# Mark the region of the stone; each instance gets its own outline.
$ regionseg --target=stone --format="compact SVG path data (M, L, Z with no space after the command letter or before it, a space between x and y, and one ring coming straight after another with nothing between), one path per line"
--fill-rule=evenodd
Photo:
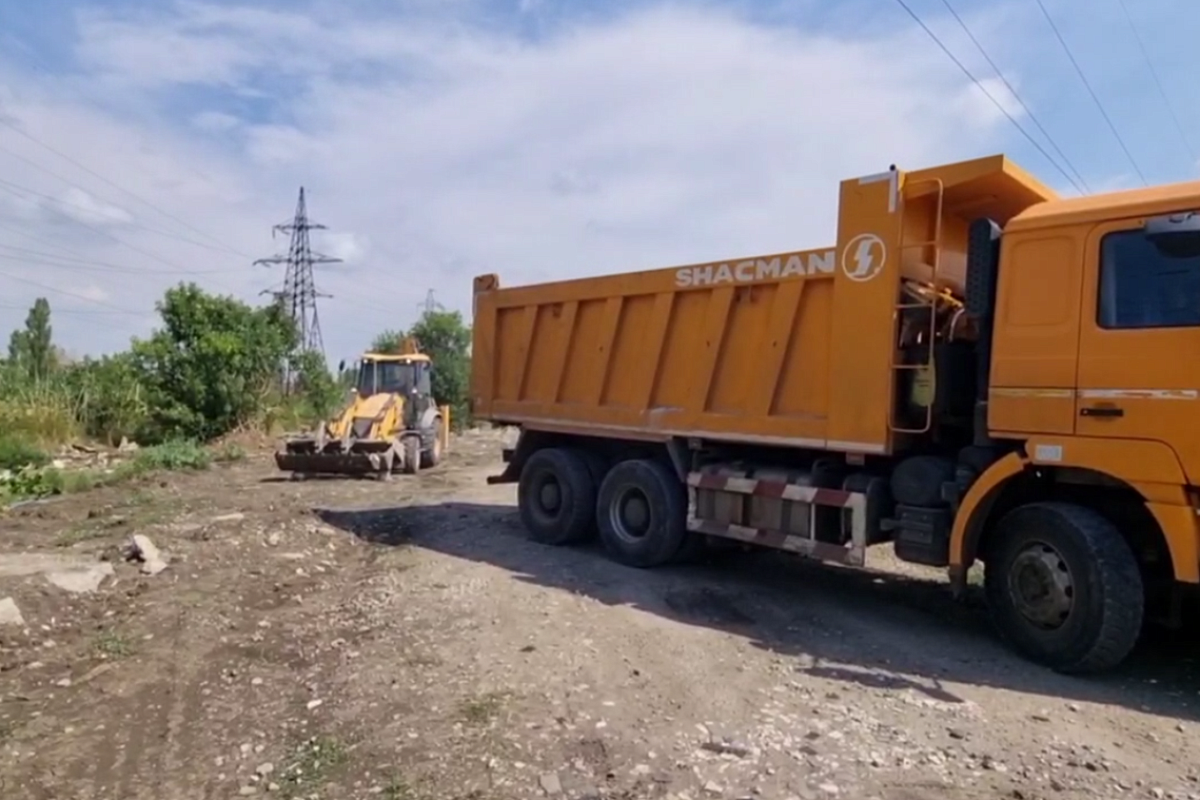
M16 603L12 597L6 597L0 600L0 625L10 625L22 627L26 624L21 612Z
M560 778L556 772L549 772L542 775L539 780L539 784L543 792L548 796L562 795L563 789Z
M701 744L701 749L718 754L731 755L741 758L751 755L751 749L747 746L731 741L709 741Z
M131 537L129 549L129 556L131 560L137 560L141 562L140 572L147 575L155 575L167 568L167 562L153 542L146 536L142 534L136 534Z

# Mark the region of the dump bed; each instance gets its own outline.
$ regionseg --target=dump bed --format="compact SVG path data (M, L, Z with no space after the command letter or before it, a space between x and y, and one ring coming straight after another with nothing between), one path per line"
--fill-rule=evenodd
M894 171L842 182L835 246L670 268L502 289L495 274L475 280L472 398L474 413L480 418L549 430L653 440L679 436L870 453L890 452L893 442L889 413L894 390L895 315L902 275L959 289L964 279L966 231L971 220L985 215L1002 222L1031 205L1052 198L1054 194L1000 156L910 173Z

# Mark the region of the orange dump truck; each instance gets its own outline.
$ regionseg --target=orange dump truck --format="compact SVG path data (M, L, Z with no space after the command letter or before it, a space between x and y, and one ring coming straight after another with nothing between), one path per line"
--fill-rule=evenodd
M1187 590L1200 583L1200 212L1200 181L1064 200L1001 156L906 172L897 169L840 183L837 244L819 249L509 288L491 274L475 278L472 404L478 418L520 426L521 436L494 482L517 482L521 519L535 540L560 545L598 534L613 559L642 568L690 557L714 541L733 540L861 567L872 545L889 544L901 560L949 569L951 584L961 593L971 564L981 560L990 612L1003 636L1024 655L1063 672L1096 672L1123 661L1150 617L1176 622Z

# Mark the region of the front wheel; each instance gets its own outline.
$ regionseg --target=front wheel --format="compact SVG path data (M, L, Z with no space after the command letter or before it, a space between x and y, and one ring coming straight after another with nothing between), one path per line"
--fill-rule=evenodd
M403 453L403 470L405 474L416 474L420 468L420 460L421 458L419 437L410 435L405 437L402 441Z
M434 434L429 449L421 453L421 467L426 469L438 466L442 461L444 449L444 442L442 436L443 431L441 417L434 420Z
M1144 618L1144 587L1135 556L1115 525L1105 517L1086 507L1066 503L1048 502L1023 505L1005 515L992 533L985 572L985 590L991 615L1000 633L1027 657L1063 673L1094 673L1113 668L1123 661L1138 641Z

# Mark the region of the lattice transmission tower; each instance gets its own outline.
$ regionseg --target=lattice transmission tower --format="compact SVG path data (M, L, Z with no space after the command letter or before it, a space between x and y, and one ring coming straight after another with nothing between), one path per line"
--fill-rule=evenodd
M429 289L424 300L416 304L423 314L428 314L446 310L443 304L436 300L434 289Z
M318 297L328 298L333 296L318 291L315 286L313 266L319 264L339 263L343 260L311 251L309 230L326 230L326 226L309 221L306 208L305 191L301 186L294 218L289 222L274 226L271 234L282 233L290 235L290 246L287 254L255 260L254 265L266 265L287 264L282 291L264 290L264 294L271 293L289 314L299 335L298 350L315 350L325 356L316 302Z

